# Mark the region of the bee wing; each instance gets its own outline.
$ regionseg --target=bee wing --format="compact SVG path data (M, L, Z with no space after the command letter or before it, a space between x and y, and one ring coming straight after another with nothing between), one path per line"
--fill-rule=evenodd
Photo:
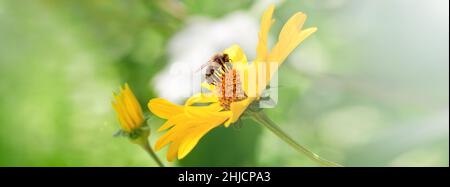
M200 71L208 65L208 63L205 63L201 65L202 66L193 72L196 73Z

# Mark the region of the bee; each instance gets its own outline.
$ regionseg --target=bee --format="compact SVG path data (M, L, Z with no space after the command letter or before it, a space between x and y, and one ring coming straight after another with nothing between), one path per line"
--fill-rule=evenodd
M222 107L226 110L230 110L230 104L233 102L240 101L248 97L243 90L239 75L237 71L233 69L233 66L231 60L227 54L223 53L215 53L206 64L202 65L201 69L206 68L205 79L207 83L216 86L215 92L218 96Z
M210 58L211 59L198 70L200 70L206 67L205 77L204 77L206 81L208 84L217 85L220 83L222 78L224 74L228 73L232 68L231 60L228 55L229 54L221 53L216 53Z

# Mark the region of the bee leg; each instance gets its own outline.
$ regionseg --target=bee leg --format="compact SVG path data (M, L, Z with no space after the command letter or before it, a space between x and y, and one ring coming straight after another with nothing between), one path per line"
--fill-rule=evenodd
M230 62L226 62L225 65L226 71L224 72L227 72L232 69L232 64Z

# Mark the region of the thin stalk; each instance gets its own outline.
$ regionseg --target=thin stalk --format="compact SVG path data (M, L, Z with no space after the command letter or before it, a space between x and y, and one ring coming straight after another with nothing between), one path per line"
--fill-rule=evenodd
M309 158L317 163L322 166L335 167L340 166L340 165L327 160L322 158L313 152L304 147L298 143L289 136L270 119L263 111L258 111L260 112L251 112L252 119L259 123L270 130L272 132L289 145L299 152L302 153Z
M165 167L164 165L158 157L150 146L147 140L146 143L139 144L152 158L158 165L160 167Z

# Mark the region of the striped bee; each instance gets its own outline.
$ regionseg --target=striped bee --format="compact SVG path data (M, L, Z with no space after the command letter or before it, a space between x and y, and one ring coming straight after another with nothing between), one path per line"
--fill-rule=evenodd
M232 69L232 66L231 61L228 55L223 53L217 53L212 56L208 62L201 67L201 69L205 68L206 66L205 79L208 84L216 85L221 81L221 77L226 73Z
M208 62L200 68L202 69L206 67L205 77L204 77L207 83L215 86L215 92L218 97L220 102L222 106L225 110L229 110L230 106L232 102L240 101L247 98L247 96L244 91L241 83L239 74L233 67L231 60L227 54L221 53L215 53Z

